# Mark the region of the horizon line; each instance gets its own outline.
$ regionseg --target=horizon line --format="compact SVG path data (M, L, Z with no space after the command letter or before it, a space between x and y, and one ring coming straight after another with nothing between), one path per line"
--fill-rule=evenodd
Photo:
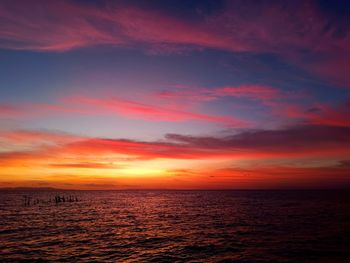
M182 188L177 189L175 188L136 188L114 189L72 189L66 188L44 187L23 187L0 187L0 191L8 190L26 190L59 191L324 191L331 190L329 191L340 190L350 190L350 186L344 187L322 188L237 188L223 189L201 188L184 189Z

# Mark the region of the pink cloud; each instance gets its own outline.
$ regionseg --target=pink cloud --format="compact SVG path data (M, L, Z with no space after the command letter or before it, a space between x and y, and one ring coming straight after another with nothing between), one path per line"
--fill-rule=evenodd
M67 1L50 2L42 1L33 1L17 2L5 0L1 2L0 15L2 22L0 25L0 46L4 48L47 51L66 51L71 49L102 44L121 44L121 39L116 35L107 30L102 29L99 25L107 21L107 13L101 12L93 8L83 5L77 5Z
M153 10L147 10L119 4L115 6L111 5L107 8L95 8L91 6L64 1L55 2L37 1L29 1L24 2L2 1L1 5L0 18L4 21L0 27L0 46L5 48L47 51L64 51L76 48L105 44L116 45L128 45L139 42L154 44L182 44L227 49L246 50L246 46L239 43L232 39L227 39L214 34L202 23L193 24L175 17L168 16Z
M233 86L227 86L222 88L216 89L213 93L218 96L228 96L255 99L264 101L269 100L280 98L282 97L282 94L278 89L267 86L257 85L241 85L237 87Z
M312 105L307 108L298 105L286 104L285 105L279 104L275 106L275 111L279 114L285 115L289 118L301 119L306 123L320 125L339 126L350 127L350 107L349 102L346 102L336 106L332 106L325 104L320 104L320 103Z
M246 44L228 36L216 33L212 28L210 24L203 21L196 23L192 23L188 21L179 19L175 17L168 16L162 13L154 11L135 8L126 8L117 10L114 20L123 27L123 32L129 37L137 41L140 41L148 43L170 43L194 45L212 48L216 48L240 51L248 51L249 49Z
M69 1L27 1L5 0L0 2L0 48L46 51L65 51L78 48L100 45L129 46L139 47L143 43L143 48L154 50L153 46L161 46L163 50L173 50L177 53L181 47L187 49L192 47L199 48L212 48L236 52L273 53L323 78L342 86L350 86L350 79L348 74L350 51L350 34L346 31L342 37L335 36L337 29L320 10L316 2L312 1L303 1L295 3L269 2L254 3L247 1L226 1L224 9L212 14L200 15L195 20L185 19L159 11L155 9L143 8L123 3L111 4L101 7Z
M6 117L4 118L12 117L16 117L20 116L24 114L24 111L20 109L20 108L13 105L5 104L0 104L0 117Z
M61 113L66 113L89 114L95 114L91 109L85 108L80 109L72 105L67 105L44 103L23 103L21 104L12 104L0 105L0 117L5 118L10 118L14 119L23 118L28 118L39 117Z
M298 64L317 75L322 76L326 79L340 86L346 87L350 87L350 76L349 78L350 70L350 51L340 50L340 54L327 54L327 57L320 61L317 61L313 63L303 61L297 61ZM348 42L348 46L350 46L350 39ZM336 52L339 53L339 51Z
M67 133L47 131L43 130L43 131L18 130L12 131L0 130L0 138L1 140L13 143L35 143L40 142L42 143L47 142L57 144L67 143L73 141L80 140L78 139L84 138L79 136L73 135Z
M96 110L124 116L130 118L143 119L157 121L183 121L194 120L207 122L222 123L226 125L240 127L244 127L248 125L248 122L231 117L211 115L207 114L183 110L179 107L168 107L152 105L134 101L126 100L115 97L108 99L100 99L85 97L71 97L66 100L72 102L76 105L89 106L95 107Z
M164 90L156 93L155 96L164 99L182 99L202 101L209 101L217 99L221 97L229 97L244 98L266 102L277 99L285 98L286 96L279 89L264 85L248 84L244 84L246 85L229 86L210 88L203 88L183 87L177 88L170 90Z
M94 115L117 115L132 119L136 119L156 121L179 122L184 121L197 121L223 124L227 126L238 127L246 127L250 126L250 122L230 116L222 116L203 113L196 111L184 110L182 105L160 105L141 103L142 102L128 100L116 97L108 98L97 98L78 96L70 96L72 97L67 97L55 103L40 103L26 104L21 107L18 107L14 105L9 105L0 109L0 116L3 115L13 118L26 117L35 117L50 116L56 114L67 114L71 113L75 114Z

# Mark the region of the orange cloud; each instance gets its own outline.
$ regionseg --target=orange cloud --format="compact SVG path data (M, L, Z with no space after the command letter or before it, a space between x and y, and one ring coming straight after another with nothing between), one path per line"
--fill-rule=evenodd
M350 165L344 165L342 160L339 165L320 167L295 167L277 166L253 167L249 169L235 168L227 168L210 171L206 174L215 181L220 182L224 188L251 188L255 189L260 188L273 188L277 189L284 188L342 188L342 187L346 188L350 186Z
M91 138L85 137L29 132L24 138L36 138L37 142L30 145L31 149L23 151L9 151L1 153L0 161L4 163L29 160L34 159L40 160L40 157L51 159L74 158L78 160L91 157L103 159L108 156L112 158L136 158L140 160L165 159L214 159L231 158L235 159L246 158L282 158L328 156L343 156L350 153L350 131L348 127L322 126L300 126L277 130L259 130L243 132L224 137L202 137L168 134L166 140L149 142L117 139ZM3 143L13 147L24 142L22 132L14 132L13 137L6 133L0 137ZM42 139L36 137L42 135Z
M6 130L2 131L0 129L0 140L4 140L13 143L38 143L36 142L42 143L49 142L47 143L62 144L81 139L82 137L66 133L61 132L45 131L46 130L38 131L23 130L7 131Z
M92 169L111 169L121 167L116 165L110 164L101 163L91 162L80 162L78 163L68 163L50 164L49 166L53 168L72 168L77 169L75 168Z
M267 166L263 167L252 165L250 169L239 167L240 160L245 159L257 160L261 163L268 159L273 160L293 160L293 158L309 158L328 157L336 160L345 159L350 153L350 131L348 127L325 126L302 126L276 130L259 130L239 133L224 137L201 137L170 134L164 140L151 142L116 139L92 138L65 134L45 132L26 131L0 132L0 144L5 146L0 154L0 163L2 179L0 181L24 182L29 174L32 180L40 180L46 182L70 182L72 178L76 186L85 182L92 184L97 182L101 176L105 176L109 181L115 178L124 184L136 185L136 178L140 178L138 188L146 187L191 188L235 188L264 187L322 186L339 184L348 182L349 164L344 161L337 166L325 168L299 167ZM238 163L238 168L225 168L228 161ZM144 178L152 178L147 184ZM68 178L64 176L67 172L71 174ZM214 168L225 166L221 169ZM58 176L52 177L53 173Z

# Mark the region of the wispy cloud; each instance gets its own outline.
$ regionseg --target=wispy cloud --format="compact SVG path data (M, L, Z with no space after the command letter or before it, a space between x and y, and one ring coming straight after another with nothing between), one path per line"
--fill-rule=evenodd
M6 106L2 115L15 118L17 117L30 116L49 116L55 114L65 114L70 113L88 115L116 115L131 119L137 119L155 121L177 122L188 121L196 121L221 124L226 126L235 127L246 127L250 126L250 122L231 116L223 116L205 113L192 110L184 110L181 105L159 105L124 99L116 97L104 98L99 98L84 96L69 96L57 101L57 103L37 103L27 104L21 107L17 107L16 105Z
M20 108L13 105L5 104L0 104L0 117L4 117L6 118L22 116L25 112L21 109Z
M100 110L113 114L118 114L129 118L144 119L158 121L183 121L194 120L208 122L220 123L231 126L242 127L247 126L248 122L232 117L219 116L196 112L182 110L180 106L176 107L177 108L153 105L122 99L115 97L107 99L100 99L85 97L72 97L67 100L72 101L77 105L94 106L98 112Z
M121 166L105 163L87 162L80 162L76 163L62 163L56 164L58 163L48 165L53 168L63 168L82 169L113 169L118 168Z
M350 105L348 101L335 105L331 105L319 103L315 103L306 107L302 107L299 105L291 104L281 105L283 104L275 105L276 108L275 111L279 111L279 113L288 117L289 118L301 119L305 123L320 125L325 125L345 127L350 127Z
M274 53L299 66L322 77L335 82L339 85L349 86L350 83L346 69L349 68L350 46L350 34L345 30L339 35L340 30L332 17L324 15L316 1L306 1L294 3L263 1L257 3L237 1L227 1L223 9L212 14L205 14L197 15L196 19L185 19L174 14L168 14L160 9L144 8L123 2L113 4L89 5L82 2L58 1L47 3L47 1L1 1L0 47L5 48L44 51L64 51L84 47L100 45L130 46L139 47L141 43L144 49L152 49L153 45L165 47L169 45L170 50L179 50L176 46L185 48L198 47L219 49L235 52Z
M254 84L246 84L244 85L229 86L206 88L186 87L184 86L176 87L170 90L164 90L154 93L157 97L165 99L179 99L186 100L209 101L214 100L225 97L230 97L243 98L252 100L256 100L264 102L269 101L276 99L280 99L288 97L282 91L276 88L270 86Z

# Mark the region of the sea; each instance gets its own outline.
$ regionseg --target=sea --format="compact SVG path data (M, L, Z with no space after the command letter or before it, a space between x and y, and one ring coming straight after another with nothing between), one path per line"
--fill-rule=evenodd
M249 190L215 191L140 190L100 191L27 190L8 190L0 190L0 262L350 262L350 191L342 190Z

